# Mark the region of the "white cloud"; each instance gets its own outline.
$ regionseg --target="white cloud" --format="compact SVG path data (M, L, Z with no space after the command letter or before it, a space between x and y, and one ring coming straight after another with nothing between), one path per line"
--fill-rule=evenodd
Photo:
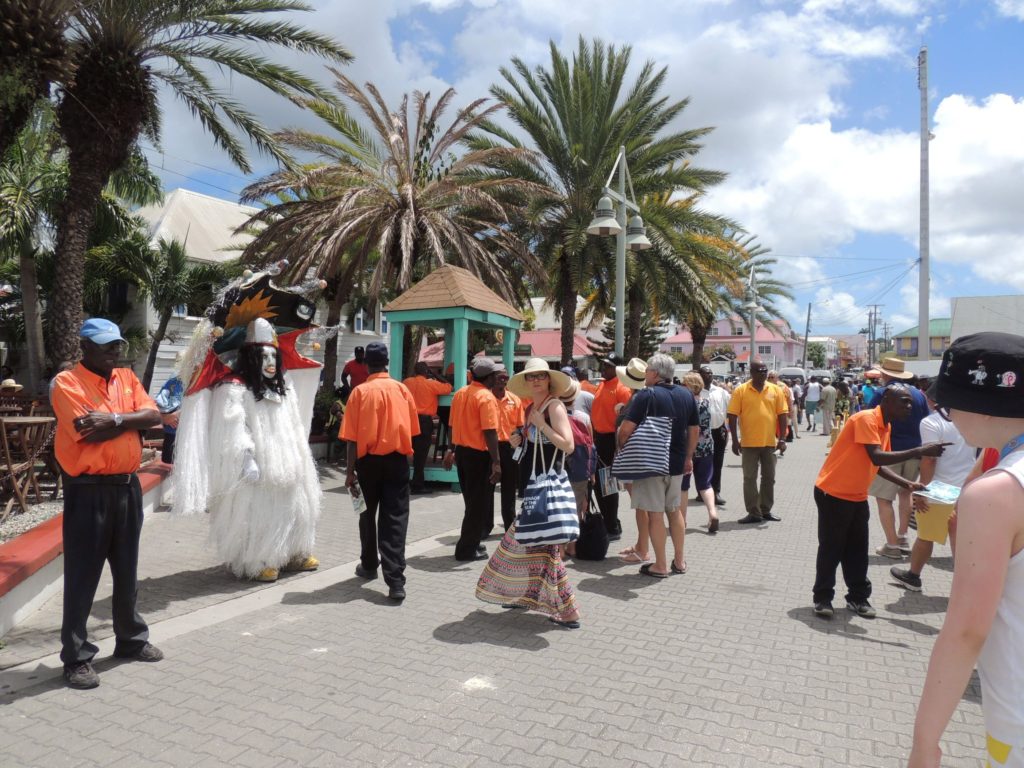
M1024 21L1024 0L995 0L995 5L998 12L1002 15Z

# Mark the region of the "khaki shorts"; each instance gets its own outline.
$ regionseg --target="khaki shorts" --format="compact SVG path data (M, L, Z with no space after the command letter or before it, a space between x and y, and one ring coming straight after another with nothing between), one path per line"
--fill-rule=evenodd
M868 495L877 498L893 501L902 489L893 483L877 475L869 488ZM900 463L887 466L890 470L907 480L916 481L919 474L920 459L910 459Z
M681 490L682 474L669 476L660 476L633 481L631 492L631 508L652 512L671 512L679 508L682 499Z

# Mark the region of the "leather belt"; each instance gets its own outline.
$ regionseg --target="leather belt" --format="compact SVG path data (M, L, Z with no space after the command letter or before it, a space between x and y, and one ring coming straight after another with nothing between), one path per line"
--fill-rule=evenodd
M92 475L86 474L75 477L65 476L64 483L68 485L106 485L125 486L130 485L135 476L135 472L125 474L101 475Z

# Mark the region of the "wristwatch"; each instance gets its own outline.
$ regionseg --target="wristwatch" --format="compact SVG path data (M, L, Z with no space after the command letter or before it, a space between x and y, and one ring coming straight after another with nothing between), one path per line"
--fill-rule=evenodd
M123 422L123 415L119 413L112 413L115 425L115 427L120 427Z

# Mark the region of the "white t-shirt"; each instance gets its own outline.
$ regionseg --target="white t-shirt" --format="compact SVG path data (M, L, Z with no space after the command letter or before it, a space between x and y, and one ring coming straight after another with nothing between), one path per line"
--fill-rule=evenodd
M727 417L727 411L730 395L725 389L713 384L710 389L702 389L701 398L707 401L709 406L710 420L710 429L718 429L725 425Z
M942 418L939 413L934 412L922 420L919 427L922 443L937 442L948 442L953 444L946 447L942 455L937 459L934 480L958 487L962 486L964 481L976 462L976 449L967 444L953 423Z
M816 382L812 382L807 385L806 396L806 401L811 402L816 402L820 400L822 386Z

